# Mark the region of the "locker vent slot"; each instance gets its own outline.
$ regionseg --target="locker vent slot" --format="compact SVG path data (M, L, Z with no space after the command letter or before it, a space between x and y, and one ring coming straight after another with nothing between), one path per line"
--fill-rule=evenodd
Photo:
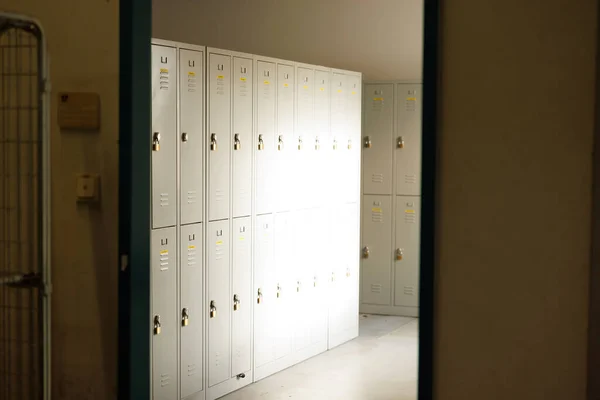
M197 264L196 257L196 251L195 246L190 246L192 245L188 246L188 257L187 259L188 261L187 265L191 267Z
M161 252L160 261L160 270L163 271L168 271L169 269L169 260L168 251L164 250Z
M222 202L224 199L224 193L222 189L216 189L215 194L215 198L216 202Z
M372 210L372 222L381 223L385 222L384 221L383 215L383 211L376 210Z
M374 293L381 294L382 292L382 285L380 284L371 284L371 292Z
M160 205L161 207L165 207L169 206L169 194L167 193L161 193L160 196Z
M215 257L216 255L216 260L220 260L223 259L224 254L223 247L222 243L217 243L216 246Z
M168 70L162 70L160 71L159 78L159 84L160 90L169 90L169 74Z
M187 374L188 372L188 376L192 376L196 374L197 371L196 364L189 364L187 370L188 368Z
M404 286L404 295L413 296L415 293L414 287L410 286Z
M171 378L169 374L161 374L161 387L163 387L168 386L171 382Z
M375 183L379 183L383 184L384 183L384 179L383 174L372 174L372 182Z
M417 180L416 175L405 175L405 183L408 184L415 184Z
M195 76L189 75L188 76L188 92L195 92L196 90L197 84L197 80Z
M188 191L187 196L187 203L189 204L193 204L197 202L197 191L193 190L194 191Z
M408 98L406 102L406 111L410 112L414 112L416 109L416 99L412 98Z
M416 215L414 212L410 213L409 212L405 212L405 223L407 223L414 224L416 221Z

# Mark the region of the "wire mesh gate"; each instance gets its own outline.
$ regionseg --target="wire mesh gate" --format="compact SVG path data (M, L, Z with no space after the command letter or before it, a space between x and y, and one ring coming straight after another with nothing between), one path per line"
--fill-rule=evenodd
M49 291L48 246L48 152L46 85L44 39L40 28L35 22L15 16L0 14L0 400L48 399L49 323Z

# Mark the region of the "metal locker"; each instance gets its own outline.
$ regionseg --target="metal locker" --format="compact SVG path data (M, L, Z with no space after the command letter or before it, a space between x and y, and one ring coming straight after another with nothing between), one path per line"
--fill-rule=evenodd
M394 303L396 306L419 307L419 285L420 253L420 220L421 202L420 197L412 196L397 196L396 201L396 247L394 251L395 269L395 298Z
M182 226L180 232L180 308L179 312L180 328L180 347L181 399L203 390L203 340L204 332L203 328L204 312L203 299L204 295L203 282L203 236L202 223Z
M332 73L331 96L331 134L333 139L337 144L336 148L329 164L331 177L330 181L332 190L331 193L331 198L333 202L340 203L344 201L344 188L345 180L343 179L345 172L345 160L348 148L353 146L347 133L346 114L346 103L347 97L345 92L346 88L346 75L339 73Z
M397 120L397 124L395 144L396 180L396 195L421 195L421 151L422 141L421 124L422 114L421 110L422 100L422 85L418 84L398 84L396 88Z
M295 181L297 182L296 203L296 209L306 209L312 207L315 202L314 198L320 189L313 179L319 166L315 165L316 157L317 136L314 130L314 69L300 67L296 70L298 75L297 82L297 137L296 139L297 145L295 173Z
M230 293L229 236L229 220L209 222L207 235L208 261L208 302L205 306L205 311L208 315L208 351L209 355L208 366L208 386L211 387L229 379L230 375L230 308L232 304Z
M296 283L292 277L294 262L291 258L293 251L293 225L291 213L277 213L274 218L274 252L275 282L273 282L276 295L275 296L274 309L271 315L274 325L275 338L274 342L275 346L275 356L277 360L291 353L291 344L292 334L291 323L293 323L290 309L293 302L293 296L296 289Z
M297 210L295 214L293 228L293 246L292 251L294 262L291 274L294 284L295 293L293 293L293 300L291 308L293 313L293 347L296 352L305 348L310 344L311 322L309 314L310 307L308 303L310 290L310 286L314 284L312 273L310 269L311 255L315 250L309 234L310 227L312 223L310 210ZM285 257L283 250L281 256Z
M328 237L329 229L329 210L322 208L310 210L311 215L309 229L306 234L309 239L308 248L313 250L308 252L309 258L307 265L310 266L307 282L306 293L308 297L306 300L308 307L307 314L310 330L310 343L315 344L323 341L327 339L327 318L328 314L326 293L325 290L326 275L324 272L328 266L328 253L332 250L329 245Z
M231 57L226 55L210 53L208 58L209 60L207 81L209 86L208 95L208 129L207 136L208 158L208 188L209 192L208 199L208 216L209 222L229 218L229 188L231 128L230 118L231 110Z
M294 104L295 72L293 65L277 64L277 128L276 135L274 175L275 183L273 187L275 198L274 211L289 211L293 197L291 191L294 187L291 175L294 172L291 157L294 153L293 151L294 127Z
M276 284L274 277L275 273L274 264L273 219L272 214L256 216L256 222L254 242L255 249L254 256L254 358L254 367L259 367L275 360L275 348L273 340L275 340L273 315L276 296L274 288Z
M150 323L152 327L152 370L153 400L171 400L176 398L178 382L177 375L177 339L178 327L176 290L177 286L176 227L151 230L151 287L152 319Z
M394 109L394 84L366 84L364 92L364 113L365 117L363 142L362 144L363 194L371 194L390 195L392 191L392 144Z
M275 112L276 102L276 73L275 64L271 62L257 61L256 65L257 83L257 129L255 141L256 163L256 173L255 180L256 184L255 201L255 210L257 214L265 214L273 211L274 184L273 179L275 175L272 164L274 159Z
M252 294L252 261L251 256L252 242L251 217L233 219L232 246L233 253L232 268L232 286L231 307L233 311L232 318L232 365L231 378L241 373L248 372L251 368L252 313L254 296Z
M204 131L203 127L204 97L203 52L180 49L179 54L180 131L180 177L181 181L180 188L180 202L181 224L186 224L202 222L203 202L203 143Z
M177 57L175 48L156 45L152 45L152 158L152 223L153 229L176 225L176 162L177 156L176 151L177 81Z
M347 76L347 104L346 113L348 120L348 139L352 142L359 143L361 132L361 103L362 99L361 94L361 76L353 75ZM358 203L360 196L360 180L361 172L360 168L361 156L361 148L358 146L346 146L347 154L346 180L345 203Z
M253 122L253 65L251 59L238 57L234 57L233 111L233 195L232 199L233 207L233 217L249 216L251 212L252 174L252 150L253 142L252 138Z
M391 305L391 280L392 276L391 265L392 244L390 239L392 232L392 221L391 196L364 195L362 209L362 220L361 277L361 286L362 302L366 304L385 305Z

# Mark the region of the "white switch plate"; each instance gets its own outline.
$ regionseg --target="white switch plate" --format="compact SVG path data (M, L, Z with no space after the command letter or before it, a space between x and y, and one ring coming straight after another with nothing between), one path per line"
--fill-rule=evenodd
M78 174L76 181L76 195L78 201L83 202L98 201L99 195L100 179L98 175L94 174Z

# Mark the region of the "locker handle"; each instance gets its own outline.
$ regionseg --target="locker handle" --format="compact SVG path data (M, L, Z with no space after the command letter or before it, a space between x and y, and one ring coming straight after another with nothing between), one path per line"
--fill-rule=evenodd
M396 250L395 257L396 255L396 260L399 261L403 259L403 249L397 248Z
M183 308L182 313L182 326L184 326L184 327L189 325L189 311L187 308Z
M258 150L260 151L264 150L264 146L263 135L261 134L259 134L258 141Z
M240 135L237 133L235 134L234 135L234 150L240 150L241 148L241 142L239 138Z
M365 258L365 259L369 257L370 251L368 247L369 246L365 246L363 249L363 258Z
M279 298L280 298L281 292L281 288L279 284L278 283L277 288L276 297Z
M348 141L347 148L350 150L352 147L352 141L350 138Z
M315 150L319 150L320 148L320 142L318 137L316 137L315 140Z
M301 282L299 281L297 281L297 292L300 292L301 286Z
M284 146L284 144L283 135L279 135L278 140L278 151L279 151L283 150Z
M372 146L372 141L370 136L366 136L365 138L364 145L365 148L371 148Z
M237 311L239 308L241 302L240 301L237 294L234 294L233 299L233 307L234 311Z
M210 305L210 318L215 318L216 316L217 309L215 305L215 302L211 300Z
M298 140L298 150L301 150L302 148L303 141L302 137L299 137Z
M212 151L216 151L217 149L217 135L214 133L211 134L211 139L210 150Z
M350 272L350 268L347 268L346 272L346 276L347 278L350 277L351 273Z
M154 335L159 335L161 332L161 328L160 315L155 315L154 318Z
M262 300L262 296L263 297L261 289L259 287L257 295L257 304L260 304Z
M397 148L401 148L400 149L404 148L405 143L403 137L404 136L399 136L397 140Z
M153 151L160 151L160 138L161 136L159 132L154 132L153 135L152 143L152 147Z
M333 150L337 150L337 139L334 139L333 142Z
M189 137L188 133L183 132L181 138L182 142L187 142L189 139Z

